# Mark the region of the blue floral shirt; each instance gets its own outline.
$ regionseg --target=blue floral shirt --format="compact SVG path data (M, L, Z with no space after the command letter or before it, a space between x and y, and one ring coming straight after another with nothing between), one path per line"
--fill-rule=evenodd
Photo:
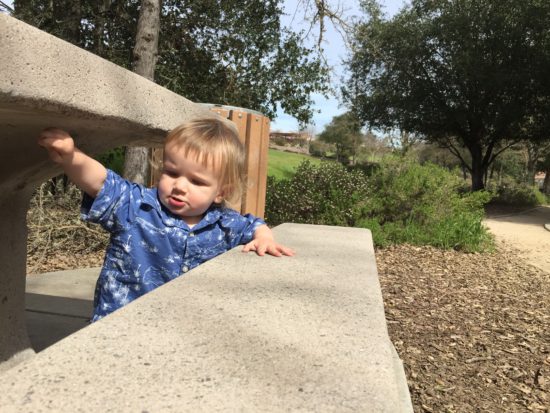
M95 291L93 322L148 292L185 273L197 266L239 245L245 244L252 240L256 228L266 222L249 214L243 216L231 209L217 206L210 207L201 221L191 229L183 220L169 211L159 202L157 188L148 188L126 181L109 169L103 188L95 199L85 195L82 203L81 216L86 221L98 223L111 234L110 241Z

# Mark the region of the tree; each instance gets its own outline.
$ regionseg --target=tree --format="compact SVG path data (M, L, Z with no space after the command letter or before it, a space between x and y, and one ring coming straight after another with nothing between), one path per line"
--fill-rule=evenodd
M531 133L526 125L537 120L544 113L550 113L550 82L547 78L550 70L550 37L547 23L550 18L550 2L538 0L414 0L390 20L384 18L375 0L365 0L363 4L368 19L355 26L352 54L348 62L350 74L344 92L347 101L363 122L369 123L369 127L399 130L416 134L448 148L470 172L473 190L483 189L487 170L496 157L509 146L523 139L542 140L544 136ZM465 148L471 156L467 159L462 155L461 148Z
M135 46L133 50L134 61L133 68L134 72L154 82L154 76L158 53L158 45L160 25L160 16L161 0L142 0L141 4L137 30ZM150 149L146 147L127 147L125 155L124 172L124 177L130 181L142 184L148 184L149 169Z
M161 32L155 76L157 83L194 101L239 106L260 111L273 118L278 105L306 125L313 115L311 93L328 93L328 72L317 51L303 46L301 34L281 27L280 18L282 13L278 0L259 1L255 0L165 0L161 11L160 22ZM14 0L14 16L80 46L127 68L131 67L138 20L139 2L135 0L86 2L81 0L66 0L55 2L48 0ZM79 24L79 39L67 37L68 26L76 20ZM80 8L80 18L72 17L70 10Z
M332 121L326 126L324 130L319 136L319 140L334 144L336 148L336 157L338 161L347 165L352 157L352 163L355 163L357 152L362 140L361 127L359 119L351 112L346 113L333 117Z

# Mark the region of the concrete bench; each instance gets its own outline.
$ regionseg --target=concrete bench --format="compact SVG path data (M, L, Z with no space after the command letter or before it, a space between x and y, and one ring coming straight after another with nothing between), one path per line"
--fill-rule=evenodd
M297 410L304 411L344 410L383 412L412 411L403 368L388 337L370 232L362 229L286 224L275 229L278 239L299 251L295 258L259 257L234 250L201 266L95 324L85 328L37 354L31 349L25 322L26 213L32 192L40 183L59 173L35 142L40 129L53 124L77 132L77 142L86 152L95 153L124 144L161 141L166 132L181 122L210 112L144 79L0 13L0 49L3 57L0 61L0 231L4 240L0 246L0 400L1 412L72 411L139 411L228 410L261 411Z
M403 369L388 337L370 232L362 229L292 224L285 224L274 229L279 240L297 249L297 255L292 258L259 257L253 254L244 254L237 248L202 265L96 323L79 331L4 373L0 382L0 404L3 412L70 411L264 411L364 411L396 413L412 411Z

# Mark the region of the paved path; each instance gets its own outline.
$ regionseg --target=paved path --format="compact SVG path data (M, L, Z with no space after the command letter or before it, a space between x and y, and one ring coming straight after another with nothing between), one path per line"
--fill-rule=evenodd
M496 239L519 250L522 256L535 266L549 273L550 273L550 232L544 228L544 223L550 223L550 206L543 206L518 212L512 212L498 211L490 212L484 222L492 233L495 235Z

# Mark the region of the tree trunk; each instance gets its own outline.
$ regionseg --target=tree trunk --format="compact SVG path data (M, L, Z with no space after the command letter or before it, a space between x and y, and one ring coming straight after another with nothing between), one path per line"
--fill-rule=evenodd
M161 0L142 0L136 35L136 43L133 52L134 59L133 66L134 72L154 82L154 75L158 52L158 44L160 25L160 16ZM130 147L126 149L124 168L124 177L136 183L144 184L148 184L149 166L149 149L142 147Z
M471 179L472 181L472 191L477 191L485 189L484 181L484 177L486 172L486 167L484 167L483 163L482 148L476 145L477 146L469 147L472 159Z
M526 171L525 182L532 187L535 183L536 166L538 161L539 156L539 147L536 145L528 142L527 147L527 154Z
M547 167L545 171L545 177L543 183L542 191L545 195L550 196L550 167Z

